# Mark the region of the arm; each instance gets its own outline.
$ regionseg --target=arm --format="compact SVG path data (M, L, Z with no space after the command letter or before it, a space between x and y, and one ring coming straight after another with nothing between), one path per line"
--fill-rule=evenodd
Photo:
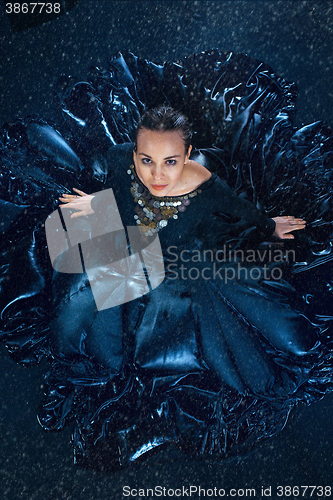
M257 226L264 229L268 235L283 239L295 239L291 232L305 228L306 222L301 218L296 218L293 216L284 216L272 218L272 219L263 214L250 202L240 197L224 182L220 180L219 186L222 191L219 197L219 205L223 205L218 209L222 212L228 213L253 223Z

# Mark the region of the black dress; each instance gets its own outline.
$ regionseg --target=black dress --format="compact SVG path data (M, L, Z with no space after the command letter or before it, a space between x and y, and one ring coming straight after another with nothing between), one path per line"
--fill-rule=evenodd
M75 462L83 466L105 469L126 465L171 442L189 453L227 455L241 452L283 428L291 408L301 402L312 402L331 390L332 358L330 347L331 303L331 203L331 131L320 122L296 131L291 124L295 88L274 75L271 69L245 56L213 52L190 57L174 65L155 65L126 54L111 59L109 72L93 71L89 83L62 85L63 109L72 123L64 141L51 126L35 117L4 126L2 154L4 175L2 179L5 214L3 228L7 241L2 250L2 338L16 360L28 364L47 356L51 364L37 417L46 430L59 430L73 420ZM152 196L136 177L132 164L132 144L113 145L130 141L135 121L144 105L151 106L166 102L187 112L197 132L193 157L212 170L212 177L188 196L160 198ZM61 272L77 246L65 250L51 265L45 241L44 221L56 208L56 197L74 185L92 193L112 187L123 228L80 240L83 270ZM149 245L159 243L164 257L163 276L154 286L149 268L130 267L137 252L128 236L133 226L142 228L141 250L149 252ZM307 230L282 244L273 237L274 223L267 215L291 214L307 218ZM111 190L107 189L93 198L94 215L84 221L86 234L92 234L97 218L107 229ZM140 293L111 307L115 292L120 298L124 286ZM88 258L96 264L85 268ZM149 285L141 294L142 282ZM23 264L18 273L17 261Z

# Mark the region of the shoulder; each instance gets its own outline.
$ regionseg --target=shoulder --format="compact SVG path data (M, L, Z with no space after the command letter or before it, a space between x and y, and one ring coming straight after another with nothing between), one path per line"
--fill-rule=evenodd
M108 179L106 184L113 187L120 183L123 183L128 176L127 171L129 167L133 161L133 143L123 143L125 144L116 145L112 146L107 152L106 157L105 155L107 165Z
M106 156L107 162L108 164L112 164L122 162L127 162L127 166L128 166L128 162L132 163L133 155L133 147L134 147L133 143L125 143L123 144L115 145L110 148L107 152Z
M183 177L184 183L186 183L188 187L194 190L202 184L211 178L212 174L211 172L199 163L193 160L189 160L184 166L184 170Z

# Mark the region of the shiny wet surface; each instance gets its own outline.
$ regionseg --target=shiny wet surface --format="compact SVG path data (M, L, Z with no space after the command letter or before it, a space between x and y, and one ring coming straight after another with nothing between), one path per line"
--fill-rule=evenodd
M293 415L286 428L276 436L265 442L251 455L239 461L225 462L191 459L174 448L168 448L151 457L142 464L136 464L129 468L111 473L103 473L83 470L73 465L69 429L60 433L45 433L37 423L35 412L40 398L43 368L27 370L11 362L1 345L2 366L3 372L0 430L2 435L0 462L1 493L3 499L33 499L100 500L125 498L122 487L139 488L153 488L159 486L171 489L194 486L208 489L213 488L235 489L255 488L258 498L262 487L272 486L272 499L278 486L333 485L332 460L333 438L331 430L333 422L332 410L333 394ZM193 493L192 498L200 498Z

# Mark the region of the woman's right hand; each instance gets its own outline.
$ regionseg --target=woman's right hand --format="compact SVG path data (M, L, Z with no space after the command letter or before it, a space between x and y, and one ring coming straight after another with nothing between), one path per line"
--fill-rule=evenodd
M78 195L68 194L64 194L58 199L64 204L59 206L62 208L67 208L67 207L71 209L78 210L78 212L71 214L71 218L89 215L94 212L91 206L91 200L95 197L91 195L88 195L82 191L76 188L72 188Z

